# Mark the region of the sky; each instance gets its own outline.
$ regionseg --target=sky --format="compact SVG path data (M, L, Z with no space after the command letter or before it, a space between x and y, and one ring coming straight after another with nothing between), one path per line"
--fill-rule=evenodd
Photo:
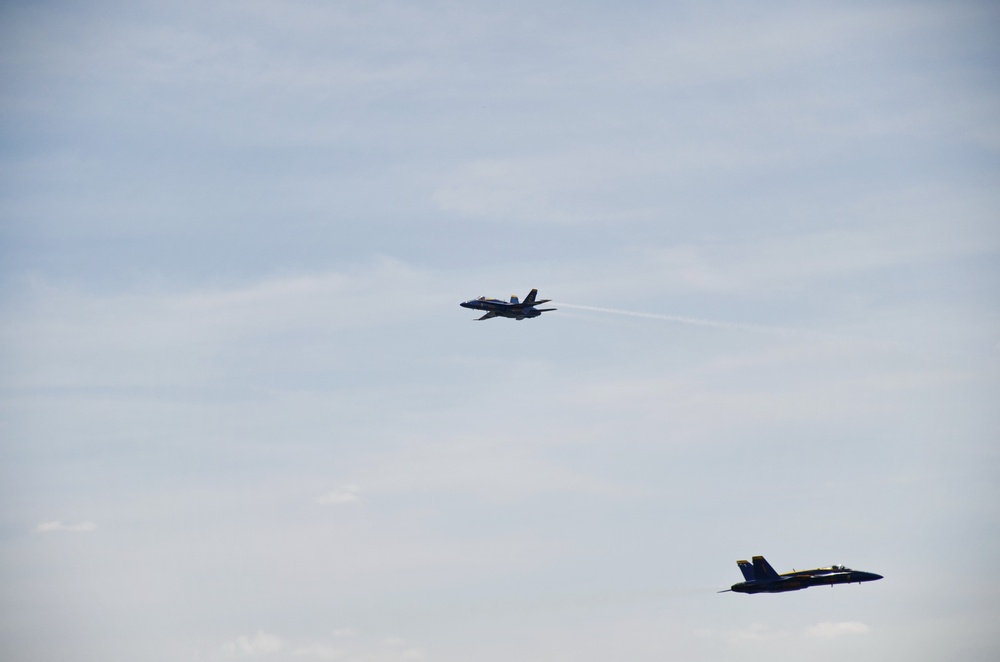
M1000 162L1000 10L994 2L343 2L38 1L0 5L0 614L0 652L6 660L347 662L576 661L997 660L1000 650ZM734 561L763 554L779 572L839 563L886 576L877 582L772 595L717 593L742 579ZM479 321L458 303L479 296L523 296L534 287L558 309L537 319Z

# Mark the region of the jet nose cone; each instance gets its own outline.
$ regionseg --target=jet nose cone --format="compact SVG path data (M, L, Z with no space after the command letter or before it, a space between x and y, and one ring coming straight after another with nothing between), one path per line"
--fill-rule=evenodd
M459 306L466 308L470 308L471 306L469 302L463 302L459 304L461 305Z
M861 581L872 581L879 580L883 579L883 576L875 573L864 572L866 573L861 573L862 577Z

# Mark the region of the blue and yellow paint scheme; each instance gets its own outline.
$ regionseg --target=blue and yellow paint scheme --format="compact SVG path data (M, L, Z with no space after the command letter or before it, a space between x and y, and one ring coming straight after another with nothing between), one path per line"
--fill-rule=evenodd
M512 295L509 302L499 299L489 298L484 296L460 303L461 307L477 310L486 311L486 314L475 321L480 321L496 317L503 317L521 320L540 316L544 312L556 310L555 308L536 308L535 306L546 303L552 300L536 300L537 294L537 289L532 289L522 303L516 295Z
M851 569L841 565L791 572L778 575L763 556L753 556L751 562L744 560L736 561L746 581L733 585L728 591L751 594L756 593L773 593L799 590L814 586L869 582L882 579L881 575Z

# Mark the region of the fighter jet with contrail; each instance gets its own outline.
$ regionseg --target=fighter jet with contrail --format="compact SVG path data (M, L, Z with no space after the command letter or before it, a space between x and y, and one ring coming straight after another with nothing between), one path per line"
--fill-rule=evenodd
M521 320L540 316L542 312L557 310L553 308L536 308L535 306L546 303L552 300L536 300L537 289L532 289L522 303L516 295L512 295L509 302L484 296L461 303L461 307L484 311L487 313L475 321L479 321L497 317L503 317Z

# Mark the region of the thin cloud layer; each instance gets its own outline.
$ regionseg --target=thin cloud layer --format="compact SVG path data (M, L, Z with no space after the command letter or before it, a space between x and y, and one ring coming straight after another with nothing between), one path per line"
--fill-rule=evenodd
M3 129L0 150L0 496L2 574L0 647L10 659L98 662L201 660L523 660L748 662L997 659L998 541L982 523L996 520L1000 302L998 8L989 2L817 4L480 2L157 2L6 3L0 23ZM770 596L718 594L739 577L733 561L761 551L783 566L835 560L885 575L885 582ZM539 319L474 321L457 303L477 295L522 295L534 286L559 309Z

